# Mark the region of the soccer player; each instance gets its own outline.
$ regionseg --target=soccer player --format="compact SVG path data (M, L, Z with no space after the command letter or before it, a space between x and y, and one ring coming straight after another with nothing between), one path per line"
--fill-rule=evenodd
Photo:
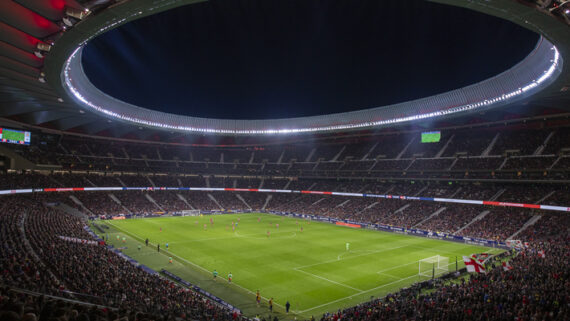
M256 298L257 306L259 307L261 299L260 292L258 289L256 293Z
M148 246L149 242L149 240L150 239L146 238L145 243L146 246Z
M347 241L346 246L346 251L349 251L350 242L349 244Z
M169 264L172 264L173 262L173 261L172 257L169 257Z
M288 314L290 309L290 305L291 306L289 302L290 301L287 301L285 306L286 308L286 313Z
M228 282L231 283L232 282L232 278L233 276L231 272L228 274Z
M139 252L141 250L141 246L139 243L137 247L138 249Z
M168 242L167 244L166 242L165 246L168 251L169 246Z
M270 314L271 312L272 314L273 306L273 298L270 298L269 303Z
M216 281L218 274L217 270L214 269L213 273L213 277L214 281Z

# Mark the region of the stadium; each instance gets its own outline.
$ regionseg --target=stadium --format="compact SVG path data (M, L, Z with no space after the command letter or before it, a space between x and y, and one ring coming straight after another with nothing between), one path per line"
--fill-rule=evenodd
M431 1L201 0L7 0L0 5L0 321L191 320L570 320L570 0L435 0Z

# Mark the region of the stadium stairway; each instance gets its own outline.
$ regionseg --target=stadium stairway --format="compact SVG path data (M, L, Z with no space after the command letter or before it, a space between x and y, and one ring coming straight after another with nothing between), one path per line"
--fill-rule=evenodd
M155 200L147 193L144 194L144 195L146 199L156 206L159 209L163 212L165 212L165 210L161 207L163 206L160 206L156 200Z
M0 156L4 156L11 159L11 163L9 167L12 169L22 170L23 169L32 169L49 170L60 169L62 165L43 165L39 166L28 160L23 157L14 151L10 149L0 145Z
M363 160L368 159L368 157L373 151L377 146L379 143L380 142L376 142L369 150L360 160L362 161Z
M25 227L28 213L24 212L21 217L19 224L18 229L21 235L22 243L26 249L27 253L29 253L34 261L36 262L38 266L43 268L42 270L46 272L48 276L58 284L63 284L43 262L33 248L28 240Z
M548 144L549 141L555 133L555 131L551 131L547 137L545 139L541 145L537 148L533 154L534 155L542 155L542 153Z
M483 151L480 156L483 157L489 156L500 135L500 133L497 133L489 144Z
M548 167L548 170L552 169L563 157L561 154L552 164L552 165L549 166L551 167Z
M505 189L500 189L497 193L490 198L489 201L495 201L507 190Z
M398 160L400 160L403 156L407 150L413 143L415 139L416 138L412 138L410 141L402 150L397 156L395 159Z
M237 194L234 195L250 210L252 210L251 206L249 205L241 195Z
M225 209L221 206L221 205L211 193L208 193L207 195L209 199L213 201L219 208L221 210Z
M460 232L468 227L473 224L483 219L486 215L490 213L490 211L489 210L485 210L478 215L470 222L453 233L455 234L460 233Z
M305 162L310 162L310 161L312 157L315 153L316 152L316 148L313 148L310 152L308 156L306 157Z
M182 194L176 193L177 197L187 205L193 210L195 210L195 209Z
M64 203L60 203L58 204L53 207L61 211L69 214L73 216L77 217L82 220L87 220L88 216L84 213L75 208L72 207ZM89 213L92 214L94 213Z
M273 197L272 195L267 195L266 199L263 206L262 205L262 210L265 210L269 202Z
M107 194L110 198L124 209L128 214L132 214L132 213L128 208L124 206L120 200L114 195L110 193L108 194Z
M540 204L542 203L551 196L555 194L557 192L554 190L552 191L551 191L546 195L534 203L535 204Z
M450 138L449 138L445 144L439 151L435 156L434 158L440 158L443 154L452 141L455 136L455 134L452 134Z
M90 210L74 195L69 195L70 199L76 204L82 208L85 213L89 213L91 217L96 215Z
M444 207L440 208L431 214L427 217L411 227L415 228L418 226L419 226L425 222L426 222L435 217L447 209L447 207Z
M521 228L512 235L507 238L507 240L515 238L516 236L525 230L529 227L535 224L543 216L539 215L535 215L529 219Z

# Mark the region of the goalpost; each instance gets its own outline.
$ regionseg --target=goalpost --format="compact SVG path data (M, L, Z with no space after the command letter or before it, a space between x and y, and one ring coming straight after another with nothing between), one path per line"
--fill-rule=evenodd
M449 258L438 255L430 257L420 260L419 261L419 275L431 278L439 276L448 272Z
M200 214L200 210L182 210L182 216L199 216Z

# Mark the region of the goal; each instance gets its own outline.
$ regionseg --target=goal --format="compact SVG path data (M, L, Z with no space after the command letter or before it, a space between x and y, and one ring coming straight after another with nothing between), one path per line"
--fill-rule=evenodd
M419 275L431 278L439 276L448 272L449 258L438 255L430 257L420 260L419 261Z
M200 210L183 210L182 212L182 216L199 216L200 214Z

